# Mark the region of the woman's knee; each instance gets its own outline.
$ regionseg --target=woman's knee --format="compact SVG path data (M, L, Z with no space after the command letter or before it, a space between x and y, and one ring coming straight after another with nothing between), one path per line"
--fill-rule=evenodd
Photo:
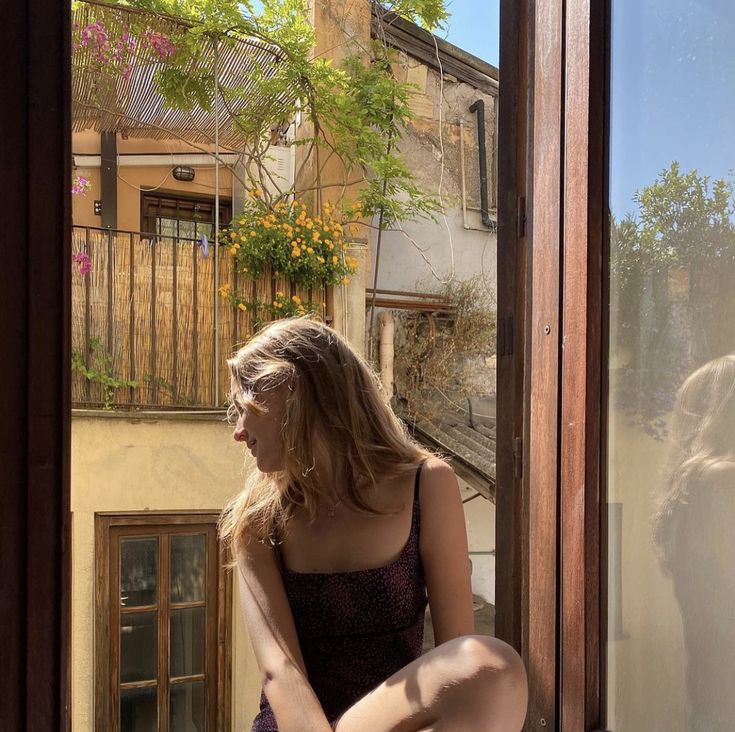
M461 637L451 642L456 643L455 652L461 676L468 678L479 678L501 680L511 683L516 682L521 682L525 684L525 671L521 658L512 647L500 640L489 636L474 635Z
M453 675L438 704L441 717L459 729L517 730L522 727L527 705L527 683L525 669L520 657L512 647L497 639L485 636L466 636L452 641Z

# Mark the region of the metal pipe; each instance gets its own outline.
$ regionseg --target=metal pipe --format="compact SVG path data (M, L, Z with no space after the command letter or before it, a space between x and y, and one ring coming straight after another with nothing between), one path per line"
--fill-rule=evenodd
M460 138L460 161L461 183L462 206L463 218L463 227L468 230L467 215L466 192L465 159L464 142L464 122L461 118L459 122Z
M375 290L377 287L382 239L384 214L384 207L382 204L379 213L378 232L374 267L373 288L372 286L373 294L370 306L370 311L368 337L368 360L372 362L374 354L374 340L373 336L374 324L374 319L376 304L376 294ZM393 143L393 127L390 128L386 149L386 155L390 155ZM387 191L387 173L383 180L382 191L383 198Z
M451 304L442 302L431 302L416 300L412 301L395 299L379 298L374 301L374 307L390 309L413 310L418 311L437 312L452 313L456 309ZM366 307L372 307L373 303L370 298L366 298Z
M385 393L389 400L393 397L394 338L394 320L391 313L384 311L379 314L378 319L380 327L380 340L379 355L380 379Z
M215 35L214 42L214 73L215 95L214 102L215 124L215 204L214 227L214 328L214 387L213 402L215 406L219 404L220 392L219 377L220 373L219 332L219 216L220 209L219 171L219 94L218 71L218 40Z
M394 295L417 298L433 299L448 302L448 299L443 295L435 293L429 293L399 290L366 288L366 293L370 294L375 293L381 295Z
M486 148L485 125L485 104L483 99L477 99L469 108L470 113L476 113L477 117L477 127L479 158L480 176L481 215L483 224L488 227L492 227L492 221L489 214L488 201L487 151Z

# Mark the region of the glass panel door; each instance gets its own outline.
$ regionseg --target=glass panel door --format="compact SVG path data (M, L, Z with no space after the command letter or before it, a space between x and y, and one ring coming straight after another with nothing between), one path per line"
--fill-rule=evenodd
M735 53L735 9L730 0L612 0L610 159L610 293L607 481L608 491L608 561L607 728L619 732L717 732L735 729L735 695L732 690L735 665L735 486L735 202L732 173L735 168Z

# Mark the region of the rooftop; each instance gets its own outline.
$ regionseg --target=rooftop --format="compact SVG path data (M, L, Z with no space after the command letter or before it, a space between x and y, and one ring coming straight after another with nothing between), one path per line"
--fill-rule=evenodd
M495 502L495 467L496 451L495 428L495 397L474 397L467 400L466 409L458 405L442 406L441 410L430 416L408 419L404 413L403 417L413 435L424 444L443 453L450 461L455 472L472 487L490 501Z

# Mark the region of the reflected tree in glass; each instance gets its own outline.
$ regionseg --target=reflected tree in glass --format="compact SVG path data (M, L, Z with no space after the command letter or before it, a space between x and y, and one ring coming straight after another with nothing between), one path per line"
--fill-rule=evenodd
M616 285L611 304L611 320L615 325L616 356L622 362L611 392L616 404L631 415L652 436L662 440L666 434L666 419L672 408L678 387L693 369L714 358L729 353L735 342L735 299L732 292L735 279L735 208L732 184L722 179L712 181L695 170L684 173L674 161L654 182L636 193L637 213L611 222L611 273Z

